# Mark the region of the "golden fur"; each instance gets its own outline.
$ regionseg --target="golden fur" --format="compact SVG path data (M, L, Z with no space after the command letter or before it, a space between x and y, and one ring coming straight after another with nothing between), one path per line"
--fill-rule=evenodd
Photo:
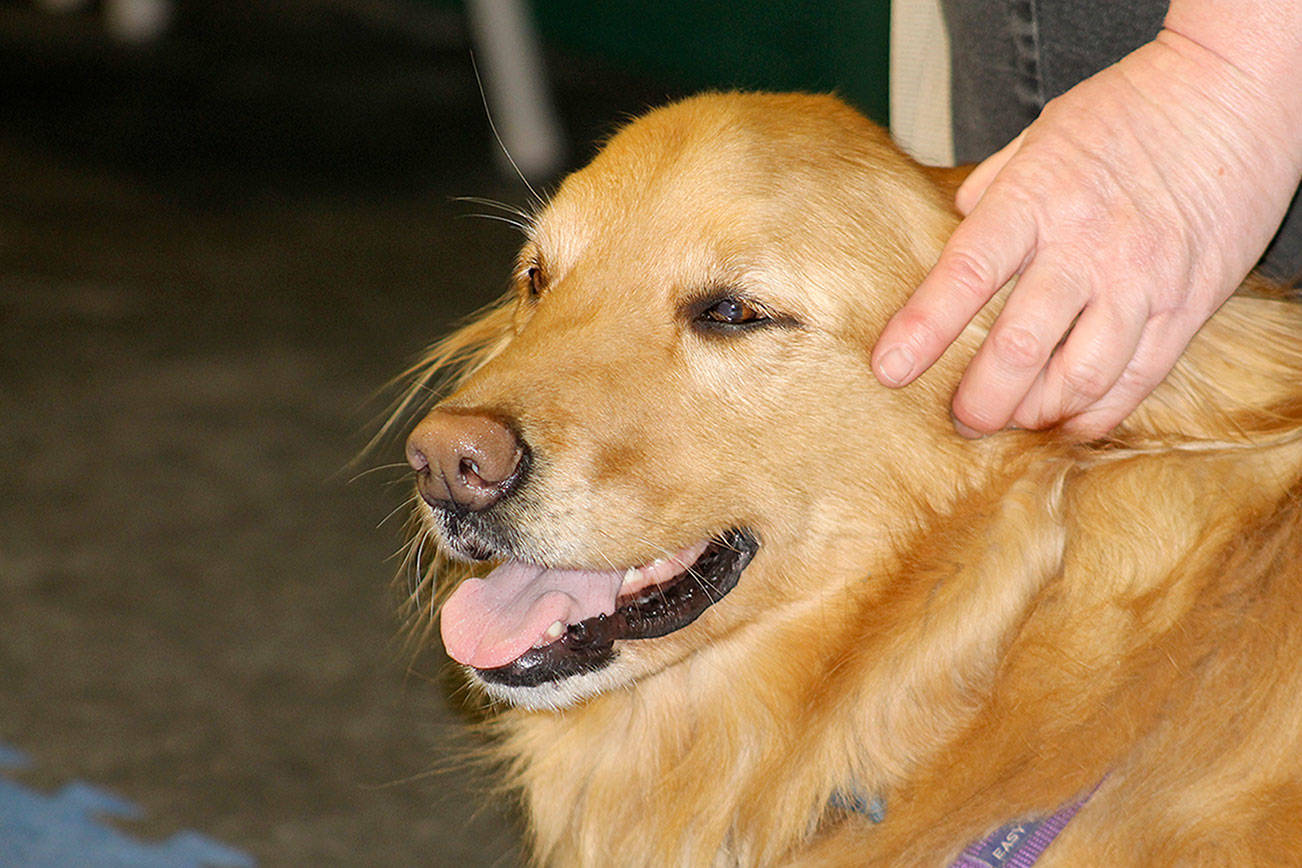
M633 565L729 526L753 527L763 546L731 594L688 627L659 639L626 642L597 685L547 698L559 711L495 708L496 747L524 801L535 860L556 866L947 865L967 843L1012 820L1049 812L1099 784L1098 791L1041 860L1041 866L1302 865L1302 310L1259 283L1232 299L1198 336L1170 378L1105 442L1076 443L1055 432L1007 432L971 443L953 433L948 399L992 316L984 313L928 375L899 392L879 387L867 361L879 329L925 274L957 220L937 179L900 154L882 131L830 96L705 95L653 111L616 134L588 167L572 175L530 224L510 297L434 350L427 369L462 371L445 405L509 415L536 450L531 499L517 517L539 563ZM730 287L795 324L734 335L700 335L683 322L684 298ZM883 823L836 807L835 793L873 793L887 805Z

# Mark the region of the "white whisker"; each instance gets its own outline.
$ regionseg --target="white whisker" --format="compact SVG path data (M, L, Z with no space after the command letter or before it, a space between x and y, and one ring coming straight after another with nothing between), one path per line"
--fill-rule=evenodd
M418 612L421 608L420 594L424 583L421 574L421 566L424 555L424 547L431 534L430 529L426 529L420 533L418 543L415 550L413 565L415 569L411 576L414 584L413 593L415 608Z
M480 94L481 100L492 135L508 161L536 203L542 205L543 199L531 184L507 148L499 132L492 115L477 62L472 51L471 56L472 67Z
M519 219L522 226L531 227L536 221L536 216L522 208L489 198L473 196L454 197L453 201L485 206L502 211Z
M377 529L382 527L391 519L396 515L415 506L418 501L418 495L413 494L387 514L377 525Z
M404 471L408 470L408 465L404 462L396 462L388 464L378 465L359 472L350 478L346 483L350 485L369 475L380 472L389 470L400 469Z
M458 217L467 218L478 218L507 224L518 230L523 234L528 235L530 230L529 226L515 219L503 215L475 212L461 215Z

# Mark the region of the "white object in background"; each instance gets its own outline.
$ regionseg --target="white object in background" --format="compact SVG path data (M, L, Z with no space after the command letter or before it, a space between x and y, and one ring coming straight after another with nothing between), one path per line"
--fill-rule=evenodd
M955 162L951 121L951 93L948 37L939 0L894 0L891 5L890 80L890 125L892 136L902 148L922 164L951 167Z
M149 43L161 37L167 30L172 20L173 0L104 0L103 11L104 27L108 34L121 42L138 45Z
M513 166L529 180L542 180L559 173L565 156L560 124L551 102L537 37L524 0L467 0L467 11L478 65L481 70L492 122L509 157L498 155L506 172Z

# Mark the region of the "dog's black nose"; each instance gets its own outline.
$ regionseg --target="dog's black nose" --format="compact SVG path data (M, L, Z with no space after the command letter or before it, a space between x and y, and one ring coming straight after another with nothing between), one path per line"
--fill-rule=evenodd
M417 487L422 498L432 505L451 504L473 511L484 510L500 500L518 482L523 470L525 447L508 426L485 414L435 409L413 430L406 444L407 459L418 475Z

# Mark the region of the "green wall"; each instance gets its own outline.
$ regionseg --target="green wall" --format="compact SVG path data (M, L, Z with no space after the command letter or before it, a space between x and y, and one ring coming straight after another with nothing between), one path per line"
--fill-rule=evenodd
M824 2L727 2L723 0L663 0L657 3L622 0L536 0L531 4L543 37L560 46L598 56L614 64L663 78L666 83L691 88L791 89L836 92L882 123L887 123L887 85L890 0L828 0Z

